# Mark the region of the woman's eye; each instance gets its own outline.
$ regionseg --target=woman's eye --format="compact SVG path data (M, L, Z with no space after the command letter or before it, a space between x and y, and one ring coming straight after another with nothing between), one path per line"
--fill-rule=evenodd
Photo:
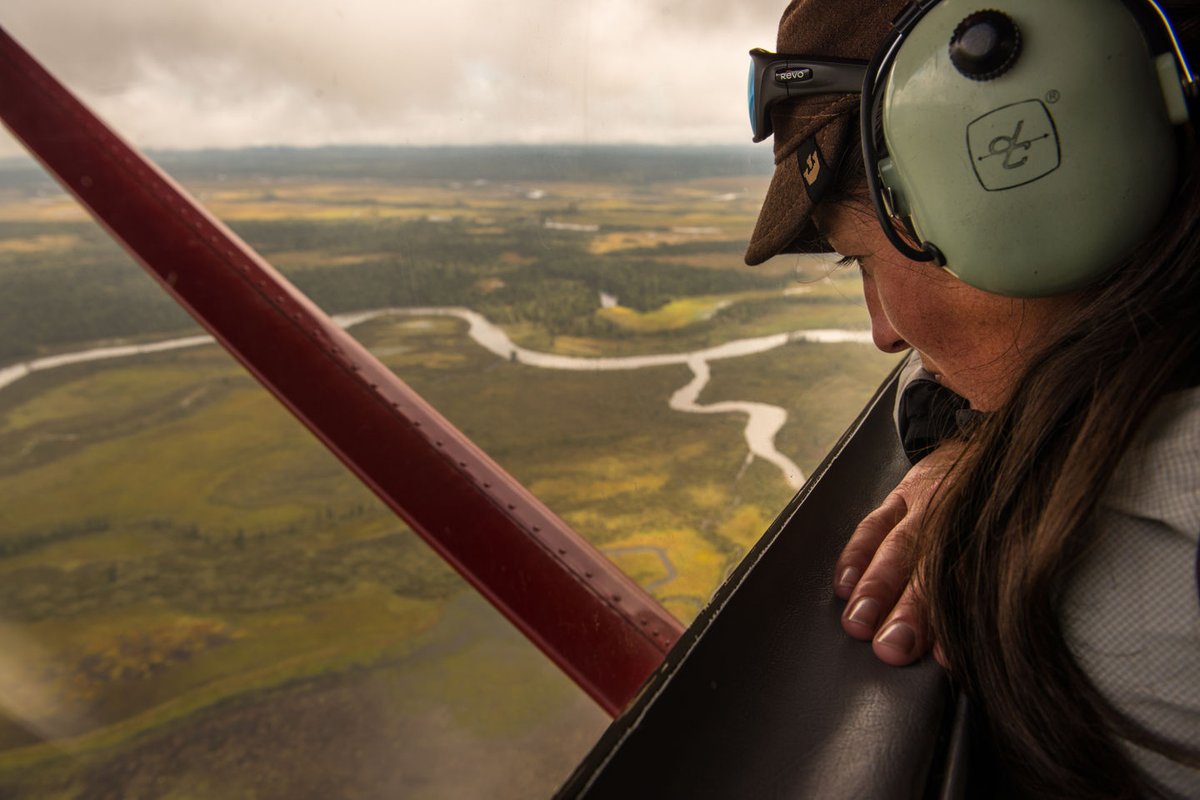
M855 256L842 256L837 263L837 266L842 268L853 267L857 268L862 272L863 264L861 257Z

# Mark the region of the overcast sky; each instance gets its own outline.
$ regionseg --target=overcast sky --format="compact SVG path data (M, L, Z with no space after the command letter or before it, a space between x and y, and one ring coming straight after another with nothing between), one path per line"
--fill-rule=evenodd
M2 0L0 24L124 136L143 148L233 147L264 144L566 142L741 143L750 141L745 98L749 48L774 46L775 28L787 0L263 0ZM1 130L0 156L18 153L18 144Z

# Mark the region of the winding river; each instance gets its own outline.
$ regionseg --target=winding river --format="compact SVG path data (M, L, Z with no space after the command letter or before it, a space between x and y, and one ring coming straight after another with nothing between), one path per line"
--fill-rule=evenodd
M436 307L432 308L391 308L337 315L333 319L345 329L382 316L456 317L468 323L470 337L478 344L500 358L539 368L586 371L625 370L685 364L693 374L692 380L672 394L668 401L670 408L687 413L740 413L747 417L743 435L749 449L747 463L758 457L775 466L793 489L798 489L805 479L798 466L775 448L775 436L787 421L787 411L779 407L751 401L727 401L701 405L697 401L710 378L710 362L765 352L792 342L835 343L871 343L871 332L830 329L802 330L734 341L694 352L614 357L576 357L538 352L516 345L503 330L476 312L460 307ZM102 347L41 358L0 369L0 390L33 373L79 363L155 353L213 343L213 338L205 334L146 344Z

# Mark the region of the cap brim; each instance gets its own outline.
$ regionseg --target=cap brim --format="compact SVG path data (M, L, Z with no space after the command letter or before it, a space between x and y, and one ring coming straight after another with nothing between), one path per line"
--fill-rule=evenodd
M827 250L812 220L812 214L839 165L845 148L858 140L848 137L854 120L851 114L840 114L818 130L793 151L778 161L745 256L745 263L752 266L760 264L781 253L812 253Z

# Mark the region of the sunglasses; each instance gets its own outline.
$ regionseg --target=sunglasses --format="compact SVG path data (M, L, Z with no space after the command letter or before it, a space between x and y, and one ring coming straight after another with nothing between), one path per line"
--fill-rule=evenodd
M859 60L810 58L805 56L777 54L758 48L750 51L751 61L748 85L749 113L755 142L761 142L774 133L769 110L780 102L809 95L862 92L869 62Z

